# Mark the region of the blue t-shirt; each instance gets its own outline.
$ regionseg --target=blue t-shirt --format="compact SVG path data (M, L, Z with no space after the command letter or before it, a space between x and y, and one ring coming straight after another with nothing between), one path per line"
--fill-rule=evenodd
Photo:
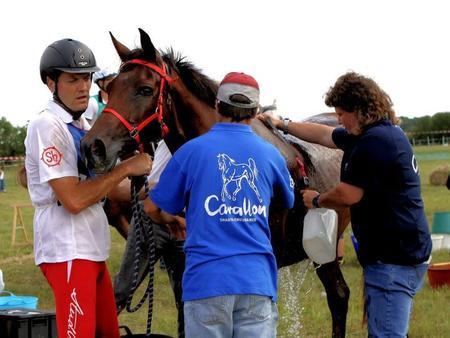
M250 126L237 123L217 123L209 132L186 143L176 152L161 175L159 183L150 193L151 200L163 210L175 215L186 207L187 237L185 243L186 267L183 279L183 301L193 300L223 295L246 294L266 295L276 300L277 294L277 267L270 240L270 232L268 222L269 205L275 191L279 191L286 207L292 208L294 200L293 183L287 168L286 161L275 147L252 132Z
M431 239L421 196L419 168L411 146L403 131L388 120L384 119L365 128L361 134L357 136L350 135L342 128L335 129L333 133L333 140L337 147L344 150L341 168L341 181L361 188L365 191L362 199L351 207L351 218L353 231L359 243L358 259L363 266L380 261L387 264L410 265L418 264L427 260L431 252Z

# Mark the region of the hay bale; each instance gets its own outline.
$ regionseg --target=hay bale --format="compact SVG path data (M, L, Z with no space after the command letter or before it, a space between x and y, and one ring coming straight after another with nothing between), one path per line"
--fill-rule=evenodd
M446 184L447 179L450 173L450 167L447 165L441 165L436 168L436 169L432 171L429 177L430 184L434 186L441 186L441 185L445 186Z

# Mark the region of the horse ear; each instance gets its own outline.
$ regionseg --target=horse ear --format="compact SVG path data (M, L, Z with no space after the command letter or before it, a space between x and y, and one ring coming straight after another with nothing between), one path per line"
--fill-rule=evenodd
M139 28L140 35L141 41L141 46L144 52L144 56L147 61L156 61L156 54L157 52L149 36L143 29Z
M129 48L128 48L117 40L110 31L109 33L110 35L114 46L121 60L123 61L125 60L127 55L131 52Z

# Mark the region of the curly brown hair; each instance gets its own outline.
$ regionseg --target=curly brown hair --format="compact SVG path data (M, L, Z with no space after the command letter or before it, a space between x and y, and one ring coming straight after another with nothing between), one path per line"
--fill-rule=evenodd
M390 119L392 123L396 124L399 122L392 107L392 102L388 94L383 91L374 80L354 72L348 72L338 78L333 87L331 87L325 95L325 104L330 107L338 107L347 112L351 112L357 114L359 125L361 129L368 125L384 118Z

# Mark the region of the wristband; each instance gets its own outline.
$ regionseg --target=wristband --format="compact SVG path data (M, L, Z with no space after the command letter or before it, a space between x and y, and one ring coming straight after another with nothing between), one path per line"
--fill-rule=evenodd
M314 208L320 208L319 204L320 192L319 194L315 196L312 200L312 204Z
M282 120L283 122L282 130L285 135L289 134L288 133L288 125L290 121L288 118L286 118Z

